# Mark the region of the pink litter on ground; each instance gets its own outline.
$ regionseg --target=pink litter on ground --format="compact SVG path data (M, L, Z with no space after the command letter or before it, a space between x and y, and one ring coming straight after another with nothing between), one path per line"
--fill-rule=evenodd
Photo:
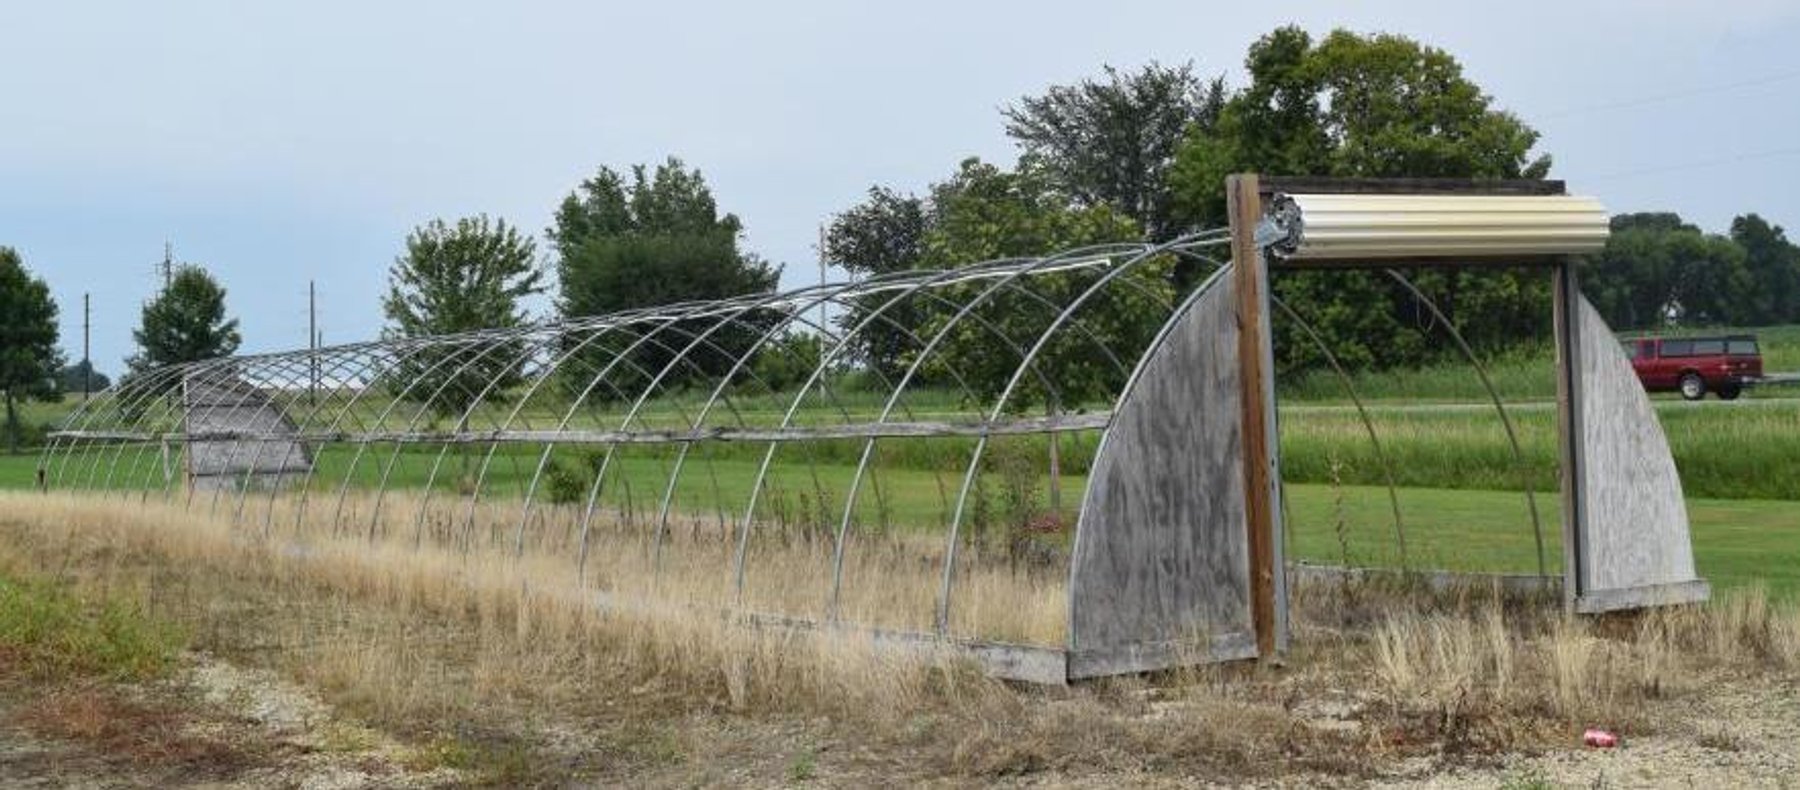
M1591 727L1584 732L1584 741L1587 746L1598 748L1611 748L1618 745L1618 736L1611 732Z

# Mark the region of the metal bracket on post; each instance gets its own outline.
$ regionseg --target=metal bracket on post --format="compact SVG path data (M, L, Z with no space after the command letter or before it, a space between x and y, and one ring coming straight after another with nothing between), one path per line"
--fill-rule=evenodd
M1282 574L1278 439L1274 401L1272 336L1270 330L1268 267L1263 251L1264 218L1258 178L1254 173L1229 176L1226 185L1237 301L1244 478L1251 612L1259 655L1267 657L1287 648L1286 586Z

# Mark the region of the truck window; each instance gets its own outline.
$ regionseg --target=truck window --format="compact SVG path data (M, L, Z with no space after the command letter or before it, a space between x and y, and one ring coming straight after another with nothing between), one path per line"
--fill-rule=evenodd
M1692 355L1693 342L1689 340L1664 340L1661 344L1661 357L1683 357Z
M1728 340L1728 354L1735 355L1754 356L1759 354L1757 342L1754 338L1748 339L1741 338Z
M1690 353L1695 356L1716 356L1725 354L1725 341L1721 339L1699 339L1694 341Z

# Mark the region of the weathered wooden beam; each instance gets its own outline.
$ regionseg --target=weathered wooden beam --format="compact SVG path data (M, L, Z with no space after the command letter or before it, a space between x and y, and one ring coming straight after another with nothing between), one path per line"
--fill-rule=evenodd
M1507 596L1537 596L1560 594L1562 579L1558 576L1521 573L1501 573L1361 567L1349 567L1296 563L1288 567L1288 579L1297 586L1314 585L1340 585L1346 582L1416 585L1434 593L1493 590Z
M868 639L875 649L897 653L909 653L928 660L944 654L974 661L989 677L1047 685L1066 685L1070 679L1068 652L1065 648L964 638L845 622L829 622L794 616L727 607L717 608L599 592L584 598L596 611L666 619L717 616L730 625L758 631L786 632L801 635Z
M1111 418L1111 411L977 422L880 422L774 428L716 426L685 430L508 430L445 432L319 432L277 433L246 431L169 432L165 433L114 431L56 431L51 437L116 442L256 442L299 441L316 444L342 442L420 444L553 443L564 444L675 444L708 441L737 442L792 442L836 439L977 436L1040 434L1093 430L1105 427Z
M1264 657L1276 653L1280 627L1276 597L1276 479L1271 371L1265 366L1269 352L1267 270L1255 232L1263 216L1258 177L1254 174L1230 175L1226 183L1236 295L1236 316L1238 324L1245 515L1250 572L1250 603L1257 648Z
M1367 259L1275 259L1268 265L1285 270L1365 270L1374 268L1477 269L1486 270L1536 268L1552 268L1562 265L1568 255L1523 255L1505 257L1449 256Z
M1572 264L1565 261L1552 270L1552 303L1557 389L1558 448L1560 465L1561 529L1563 552L1563 595L1565 610L1572 613L1582 593L1583 572L1586 550L1582 544L1581 513L1586 501L1581 492L1582 480L1581 470L1582 431L1577 405L1581 397L1578 370L1580 352L1577 333L1573 329L1573 306L1577 285Z
M1160 671L1175 668L1258 658L1259 650L1253 635L1246 633L1215 635L1210 639L1173 642L1129 644L1095 649L1076 649L1069 651L1067 658L1069 680L1076 680Z
M1271 195L1277 193L1302 194L1471 194L1536 196L1566 194L1565 183L1559 180L1512 179L1417 178L1268 177L1259 179L1259 195Z
M1625 588L1597 589L1585 591L1574 607L1578 614L1600 614L1608 612L1704 602L1710 595L1710 584L1703 580L1651 584Z

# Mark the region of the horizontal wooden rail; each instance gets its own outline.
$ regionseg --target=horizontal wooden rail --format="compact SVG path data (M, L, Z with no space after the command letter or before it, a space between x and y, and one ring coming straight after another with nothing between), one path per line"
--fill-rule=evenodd
M231 431L150 433L123 431L56 431L51 437L99 442L302 442L314 444L346 442L412 444L554 443L559 444L678 444L704 441L747 442L795 442L837 439L1020 435L1072 432L1104 428L1111 419L1111 411L985 422L881 422L771 428L717 426L683 430L511 430L440 432L275 432Z

